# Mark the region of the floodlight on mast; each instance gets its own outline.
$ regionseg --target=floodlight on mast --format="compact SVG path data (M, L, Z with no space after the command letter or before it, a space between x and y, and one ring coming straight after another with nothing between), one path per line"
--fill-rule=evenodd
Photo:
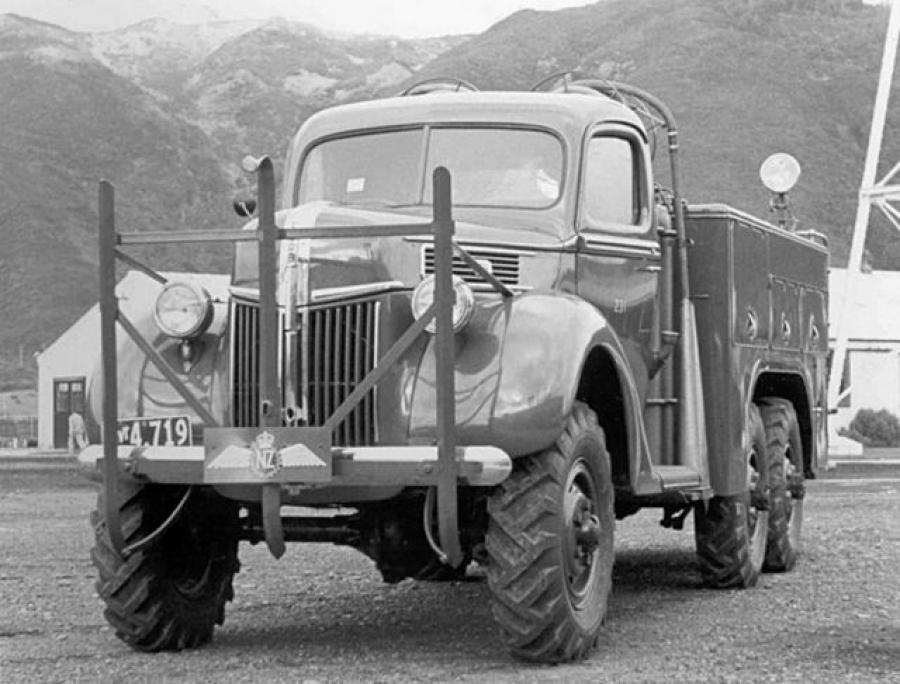
M787 194L796 184L801 173L801 166L794 157L786 153L776 153L769 156L761 165L759 174L763 183L773 194L770 204L770 210L776 214L779 227L792 230L796 227L797 219L793 216Z

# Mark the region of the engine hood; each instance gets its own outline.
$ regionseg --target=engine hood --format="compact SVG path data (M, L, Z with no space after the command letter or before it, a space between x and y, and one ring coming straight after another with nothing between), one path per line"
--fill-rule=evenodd
M406 237L365 237L330 239L325 238L284 240L279 243L279 288L283 300L290 277L288 264L297 262L298 304L309 304L392 289L412 288L420 281L423 271L423 249L431 240L429 236ZM386 210L314 202L278 212L275 222L281 227L294 229L351 226L404 225L430 223L432 216L429 208ZM465 245L553 248L560 245L560 238L537 231L531 226L523 227L496 226L468 221L456 221L455 228L456 240ZM257 246L252 243L239 243L236 250L233 286L248 290L258 289ZM254 230L257 224L254 220L245 227Z

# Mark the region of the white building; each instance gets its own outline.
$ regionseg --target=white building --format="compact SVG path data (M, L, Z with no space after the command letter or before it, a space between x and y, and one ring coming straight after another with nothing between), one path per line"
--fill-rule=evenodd
M842 390L849 389L842 397L837 414L830 416L830 426L833 431L846 427L860 408L886 409L900 418L900 271L871 271L860 274L856 278L852 305L849 309L849 340ZM843 296L847 270L832 268L829 277L830 300L829 333L830 346L834 344L837 321L843 310Z
M95 305L37 357L38 371L38 444L40 448L66 448L68 434L68 417L72 410L82 411L89 382L100 360L100 324L99 305ZM133 318L136 312L150 310L162 286L140 271L129 271L116 287L120 310ZM185 274L163 273L166 278L185 278L199 281L215 297L225 297L229 276L205 274ZM119 337L125 334L120 328L118 332Z

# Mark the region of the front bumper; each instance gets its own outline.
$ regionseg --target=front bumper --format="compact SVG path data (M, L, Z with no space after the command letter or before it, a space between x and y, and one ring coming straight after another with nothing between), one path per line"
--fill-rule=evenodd
M272 473L249 465L254 453L250 447L232 447L230 455L201 446L185 447L145 447L117 446L121 474L164 484L185 484L206 485L229 484L262 485L276 483L297 485L373 487L384 486L433 486L438 484L440 469L437 446L408 446L332 448L330 464L317 465L309 462L309 450L301 450L307 459L302 465L287 465ZM512 460L503 450L490 446L462 446L455 449L460 484L471 486L493 486L508 478L512 468ZM91 445L79 453L77 459L81 470L89 479L102 481L103 449L102 445Z

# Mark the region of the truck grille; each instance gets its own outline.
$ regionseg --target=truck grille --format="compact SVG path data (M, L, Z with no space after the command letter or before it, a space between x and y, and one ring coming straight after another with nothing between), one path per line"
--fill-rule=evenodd
M259 305L233 302L231 314L232 374L232 410L233 426L240 427L258 425L259 390L260 375L259 360Z
M490 271L502 284L509 286L515 286L519 284L519 254L505 251L467 248L468 255L483 263L487 261L490 265ZM470 284L480 284L484 283L483 279L479 276L458 256L454 255L453 260L453 274L458 276ZM423 248L423 274L429 275L434 273L434 248L431 244Z
M302 341L305 335L308 350L307 379L301 378L300 387L307 400L308 425L321 426L374 366L376 359L376 343L377 304L374 300L311 310L304 319L308 326L297 335L298 372L302 373ZM235 301L232 305L232 401L234 426L258 426L259 386L259 308L256 302ZM332 434L334 445L353 446L375 444L375 403L373 390L368 393ZM280 357L286 339L282 321Z

